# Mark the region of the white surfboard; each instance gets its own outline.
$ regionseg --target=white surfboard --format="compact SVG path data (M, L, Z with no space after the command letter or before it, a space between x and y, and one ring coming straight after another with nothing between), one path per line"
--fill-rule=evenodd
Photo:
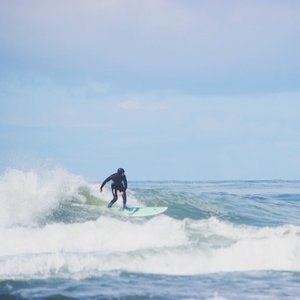
M128 209L124 209L120 207L112 207L108 209L114 213L124 216L135 217L141 217L152 216L160 214L164 212L169 208L167 207L133 207Z

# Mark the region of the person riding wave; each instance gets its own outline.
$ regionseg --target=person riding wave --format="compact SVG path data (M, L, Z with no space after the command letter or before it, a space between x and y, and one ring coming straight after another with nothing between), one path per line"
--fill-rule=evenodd
M118 168L117 172L111 175L104 180L100 188L100 192L102 192L104 187L106 183L112 180L111 188L112 192L113 198L108 205L108 209L109 208L118 200L118 190L121 194L123 199L123 207L124 209L128 209L127 205L126 207L127 197L126 193L127 187L127 179L125 174L125 170L122 168Z

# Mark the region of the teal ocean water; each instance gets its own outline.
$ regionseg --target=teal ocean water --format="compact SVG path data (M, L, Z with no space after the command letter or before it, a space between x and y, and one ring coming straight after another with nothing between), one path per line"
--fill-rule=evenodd
M0 299L216 299L300 299L300 181L129 181L128 206L169 206L165 214L148 218L127 218L112 214L106 207L111 198L109 187L99 194L99 182L90 182L63 169L57 168L51 170L35 171L7 170L0 177ZM116 205L122 205L120 198Z

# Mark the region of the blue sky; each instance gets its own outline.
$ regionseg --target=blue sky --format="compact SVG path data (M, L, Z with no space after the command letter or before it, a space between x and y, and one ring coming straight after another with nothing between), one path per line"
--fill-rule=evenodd
M268 0L237 1L115 0L104 1L88 0L34 1L0 0L0 168L2 172L9 167L28 168L59 165L90 180L101 180L121 166L125 168L129 179L225 180L230 179L300 179L300 2Z

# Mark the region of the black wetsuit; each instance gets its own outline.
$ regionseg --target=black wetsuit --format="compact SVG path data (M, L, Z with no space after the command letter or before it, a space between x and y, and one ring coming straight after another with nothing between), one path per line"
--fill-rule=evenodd
M113 196L113 198L109 204L108 207L110 207L118 200L118 196L117 191L123 192L122 196L123 200L123 207L126 207L127 197L126 195L127 183L126 175L124 174L115 173L111 175L104 180L101 186L101 190L103 188L105 184L111 180L113 181L111 185L112 192Z

